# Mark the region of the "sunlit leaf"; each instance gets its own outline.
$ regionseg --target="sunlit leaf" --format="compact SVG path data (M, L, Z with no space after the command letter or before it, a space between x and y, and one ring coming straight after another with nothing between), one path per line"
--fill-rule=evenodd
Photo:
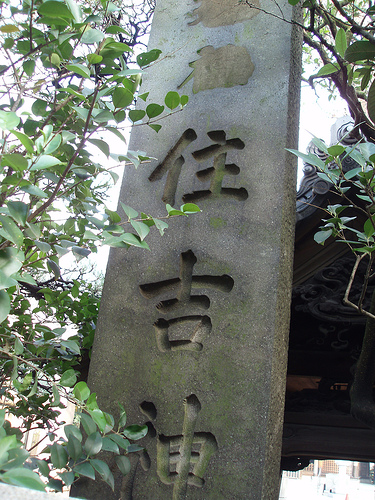
M160 115L163 112L164 108L165 107L154 103L151 104L149 104L146 108L146 112L149 118L153 118Z
M369 59L370 60L374 59L375 55L375 45L369 41L362 40L364 41L356 41L348 47L345 53L345 59L349 62L355 62Z
M65 448L61 445L57 443L54 443L51 447L51 460L54 467L58 469L62 469L67 463L68 459L68 455Z
M0 323L1 323L6 319L9 314L10 310L10 298L8 294L3 290L0 290Z
M87 385L85 381L79 381L75 386L73 390L74 397L81 401L85 401L90 395L90 390Z
M83 43L88 44L92 44L101 42L104 38L105 36L103 32L97 29L93 29L87 28L84 32L81 39Z
M18 153L7 153L2 156L1 165L4 166L9 166L13 168L14 170L19 171L23 171L28 168L28 163L26 158L22 155Z
M42 16L53 18L60 18L73 19L74 17L72 13L64 3L59 1L53 0L49 0L39 5L38 9L38 13Z
M81 64L75 63L77 64L70 64L66 65L67 70L71 71L74 73L75 73L84 78L90 78L90 70L88 67Z
M22 144L31 155L33 152L33 143L29 137L21 132L14 130L11 132L19 139Z
M166 94L165 99L164 101L167 107L172 110L179 106L180 102L180 97L178 93L176 92L171 91Z
M123 430L123 432L124 436L132 440L138 440L146 436L148 431L148 429L147 425L141 425L143 426L137 425L131 425L127 427Z
M36 473L28 469L21 467L17 468L11 469L1 475L1 480L6 483L12 485L21 487L41 491L45 491L45 485L40 478Z
M18 125L20 121L20 118L13 112L11 112L0 110L0 129L3 130L10 130L8 131L15 129Z

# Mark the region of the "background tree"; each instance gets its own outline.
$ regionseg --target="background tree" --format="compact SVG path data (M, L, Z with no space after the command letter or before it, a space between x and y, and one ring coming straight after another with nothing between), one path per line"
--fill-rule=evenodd
M100 300L90 284L83 286L78 276L72 277L61 271L61 258L79 261L98 249L102 243L114 247L149 249L145 239L153 226L163 234L168 225L164 219L200 211L195 204L185 204L178 211L167 204L165 215L154 217L122 204L122 216L106 207L107 187L118 180L113 168L120 163L136 166L148 159L142 152L117 153L127 148L123 129L132 123L152 127L157 133L161 126L158 122L166 113L180 112L189 99L174 92L168 92L163 103L148 102L148 93L139 91L143 71L160 57L159 49L135 54L134 48L141 35L147 31L153 3L146 2L131 10L109 1L78 3L73 0L26 0L22 2L6 0L0 2L0 366L1 373L0 448L0 481L43 489L45 485L36 474L22 467L29 453L21 445L22 433L40 427L48 430L48 459L36 462L39 472L52 489L61 489L64 484L71 485L81 474L93 479L98 475L113 487L113 477L106 464L96 456L102 450L114 453L119 468L125 475L131 466L126 454L141 449L128 441L142 438L148 430L145 426L126 426L126 412L121 406L119 422L100 410L86 383L88 357L92 344ZM66 400L74 401L86 436L74 425L65 426L65 438L57 438L54 430L61 425L59 414ZM14 430L5 419L6 412L22 419L22 425ZM144 103L143 109L134 109L135 98Z

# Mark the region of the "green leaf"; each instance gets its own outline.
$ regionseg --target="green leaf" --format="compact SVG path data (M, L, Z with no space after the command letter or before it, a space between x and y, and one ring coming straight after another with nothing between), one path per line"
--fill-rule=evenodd
M0 32L5 34L14 33L20 31L18 27L12 24L6 24L2 26L0 26Z
M189 98L187 95L182 95L180 99L181 101L181 105L182 107L186 106L187 102L188 104Z
M94 145L108 158L110 154L110 151L108 143L102 140L98 139L88 139L88 142L92 143Z
M62 141L62 137L60 134L56 134L51 140L50 139L44 149L44 153L47 155L52 153L57 150L60 146Z
M131 233L124 233L119 237L120 241L121 241L129 245L145 249L150 250L149 246L148 245L145 241L141 241L139 237L138 236Z
M369 238L370 237L375 233L375 228L374 230L373 224L371 220L372 219L367 219L365 223L364 224L364 231L365 235Z
M161 236L163 236L165 231L168 227L168 224L165 222L155 218L153 220L157 229L158 229Z
M119 454L119 448L117 444L107 436L104 436L102 442L102 450L104 451L108 451L117 454Z
M45 116L47 113L47 109L46 111L47 105L48 103L45 101L40 99L36 99L38 100L35 100L32 106L32 111L34 115L39 116Z
M356 41L348 47L345 53L345 59L349 62L354 63L358 61L367 60L374 60L375 56L375 45L368 41Z
M93 53L89 54L88 53L87 57L89 64L96 64L100 63L103 59L103 57L97 54Z
M83 258L87 257L91 252L92 251L87 248L85 248L76 246L72 246L72 251L77 260L78 261L79 261Z
M33 143L29 137L21 132L14 130L12 132L13 136L14 135L18 138L27 151L28 152L31 154L33 154Z
M81 40L84 44L90 44L99 43L103 40L105 36L104 33L97 29L93 29L87 28L86 29L83 34Z
M167 93L167 94L164 101L167 107L172 110L179 106L180 104L180 97L178 93L176 92L171 91Z
M66 65L66 69L75 73L84 78L90 78L90 70L88 67L81 64L75 63L77 64L70 64Z
M339 71L340 67L338 65L329 63L320 68L316 76L326 76L336 72Z
M151 51L143 53L137 56L137 64L141 67L147 66L148 65L158 59L162 51L158 49L152 49Z
M125 213L128 217L129 219L133 219L137 217L138 216L138 212L132 208L128 206L121 202L120 201L121 206L123 209Z
M128 474L130 472L131 468L131 464L129 458L126 456L122 455L120 456L116 456L115 459L116 463L119 468L121 472L124 476Z
M15 114L17 113L0 110L0 129L3 130L7 130L9 131L15 129L18 125L20 121L20 118Z
M22 244L24 238L21 231L12 219L6 216L0 215L0 221L3 227L0 230L0 234L13 243L19 248Z
M368 93L367 104L368 113L370 118L374 123L375 121L375 80L374 80L371 85Z
M339 145L334 145L327 148L327 150L328 154L332 156L337 157L344 153L345 151L345 147L342 147L344 146L337 144Z
M42 241L35 241L35 245L43 252L46 253L50 251L51 250L51 246L46 242Z
M20 201L8 201L7 206L10 214L16 222L20 224L21 226L25 226L29 211L29 209L28 205Z
M60 397L56 384L53 383L52 387L53 397L54 398L51 404L53 406L58 406L60 403Z
M59 473L59 476L62 480L67 486L71 486L75 479L75 473L72 471L68 471L70 472L63 472Z
M37 474L28 469L21 467L23 468L17 468L11 469L1 475L1 481L11 485L18 486L35 490L41 491L45 491L45 485Z
M60 385L64 386L65 387L73 387L76 382L77 378L76 372L72 369L67 369L62 375L60 381Z
M0 290L0 323L2 323L7 317L10 312L10 298L8 294L3 290Z
M94 468L100 475L105 482L110 486L113 491L114 489L114 480L113 475L110 470L107 464L101 460L96 459L92 459L91 458L90 463Z
M150 230L149 226L141 222L132 220L131 223L131 224L138 234L141 240L142 242L148 234Z
M119 429L125 426L126 425L127 417L126 412L123 406L119 403L119 404L121 411L118 426Z
M93 467L88 463L86 462L82 462L84 463L76 464L73 468L74 472L91 479L95 480L95 471Z
M108 437L113 441L121 448L125 450L127 450L130 444L128 440L124 438L124 437L117 434L110 434Z
M325 170L325 163L319 158L315 155L311 153L312 154L305 154L293 149L290 149L286 148L286 150L299 157L307 163L317 167L321 170Z
M81 442L82 442L82 434L79 428L74 425L70 424L64 426L64 432L67 438L69 439L70 436L73 436Z
M169 216L180 215L188 216L183 211L175 209L169 204L166 204L166 209L167 211Z
M28 163L26 158L20 154L16 153L11 153L7 154L4 154L1 161L1 165L4 166L9 166L15 170L20 172L25 170L28 166Z
M335 47L340 56L344 58L345 57L345 53L347 49L347 44L346 33L344 29L340 27L336 34L335 41Z
M149 118L153 118L159 116L164 110L164 106L159 105L155 103L151 103L153 104L149 104L146 108L146 112Z
M81 442L73 435L69 435L67 445L66 447L69 455L75 461L77 461L81 456L83 451L82 448Z
M90 414L93 420L98 426L101 432L105 433L110 431L113 428L114 424L113 417L110 415L102 411L98 408L95 409L90 411Z
M55 468L60 469L64 468L68 461L68 455L66 449L61 445L57 443L55 443L50 447L51 453L51 459L52 463Z
M54 19L56 18L75 19L72 13L64 3L59 1L53 0L48 0L39 6L37 10L38 10L39 15Z
M48 464L46 460L38 460L37 462L38 468L40 472L43 476L48 478L49 476L50 470Z
M98 405L96 399L96 393L91 393L86 402L86 407L89 411L90 410L98 409Z
M134 97L133 93L128 89L123 87L116 87L114 91L112 100L115 107L116 108L125 108L129 106L133 101Z
M201 212L200 208L195 204L193 203L186 203L180 207L182 212L183 212L186 214L195 214L193 213Z
M131 425L127 427L123 430L123 432L124 436L132 440L138 440L146 436L148 431L148 429L147 425L141 425L143 426L137 425Z
M22 191L34 196L41 198L47 198L48 196L48 194L35 185L30 184L25 186L20 187L20 191Z
M23 344L21 342L18 337L15 338L14 351L16 355L21 355L24 350Z
M82 22L82 16L81 7L73 0L65 0L70 10L74 17L75 22L78 23Z
M90 390L87 385L85 381L79 381L75 386L73 390L74 397L81 401L85 401L90 395Z
M61 274L60 267L53 260L49 259L47 261L47 266L48 270L54 274L54 278L57 279L59 278ZM49 246L48 243L47 245Z
M59 159L49 155L41 155L33 164L30 169L30 171L34 171L46 169L51 167L54 166L62 164L62 163Z
M102 438L100 432L94 432L88 436L84 445L84 449L87 455L90 456L97 455L95 454L99 453L102 447Z
M288 0L288 3L293 6L297 5L298 4L300 0Z
M325 245L324 244L324 242L332 235L332 231L330 228L329 230L317 232L314 236L314 240L319 244Z
M33 75L35 68L35 61L31 59L30 59L23 62L23 68L26 74L31 77Z
M133 123L139 121L143 119L146 114L147 113L143 110L130 110L129 113L129 118Z
M160 124L149 124L147 125L158 133L159 131L162 127Z
M89 435L96 432L97 430L97 426L91 417L85 413L82 413L80 417L81 420L80 420L83 427L87 435Z
M77 342L73 340L67 339L69 340L62 340L61 342L61 346L66 348L68 349L75 354L78 355L80 354L80 348Z

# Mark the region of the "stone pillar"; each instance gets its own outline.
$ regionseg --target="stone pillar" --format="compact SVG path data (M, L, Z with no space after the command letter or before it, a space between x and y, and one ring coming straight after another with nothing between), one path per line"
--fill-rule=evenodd
M117 414L118 401L126 407L129 423L148 424L150 432L142 442L146 449L133 456L133 470L122 482L118 480L115 495L95 483L88 498L165 499L278 499L279 466L286 368L295 212L295 160L284 148L296 147L299 109L300 40L290 21L293 11L286 1L261 0L261 11L239 0L210 0L195 1L158 0L149 44L162 50L161 58L146 71L143 80L153 102L162 104L167 91L174 90L190 96L187 108L160 121L161 129L158 133L146 126L134 127L129 149L145 151L157 159L139 167L126 169L120 200L133 208L158 216L165 214L164 201L177 207L189 201L198 204L203 213L171 220L163 238L155 228L147 239L151 252L135 248L111 250L88 382L104 410Z

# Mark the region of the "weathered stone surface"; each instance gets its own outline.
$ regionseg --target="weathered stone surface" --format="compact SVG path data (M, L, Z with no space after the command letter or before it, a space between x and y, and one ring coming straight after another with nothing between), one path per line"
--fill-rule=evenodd
M260 7L259 0L247 3L243 1L241 2L237 0L202 0L198 8L194 9L193 14L197 16L196 20L190 23L191 26L199 23L200 22L205 26L210 28L215 27L230 25L243 22L252 18L260 12L256 7Z
M224 27L211 28L208 23L189 24L197 5L192 1L163 0L158 2L149 46L163 50L162 59L146 72L144 80L153 102L162 103L167 91L176 89L186 76L199 48L211 46L216 50L231 45L245 48L255 67L248 83L193 92L193 80L187 82L181 91L189 95L190 101L186 109L161 121L162 128L158 134L146 127L134 128L129 149L146 151L158 159L135 170L129 167L124 177L121 200L132 207L159 216L165 213L164 201L178 206L187 202L198 203L203 213L187 218L173 219L163 238L154 230L148 240L152 251L114 249L110 255L89 379L90 385L107 411L117 414L119 402L126 407L129 423L148 424L150 432L143 442L146 449L133 456L133 470L123 481L117 477L115 494L96 485L85 489L88 498L163 499L277 499L278 486L295 212L295 162L284 148L296 147L299 101L299 44L290 24L262 12L251 19L244 17L239 23L228 17ZM273 2L265 0L261 5L264 10L280 14ZM291 10L286 1L280 4L286 19L290 19ZM205 0L204 6L217 4Z
M194 67L193 71L183 83L177 88L181 89L190 78L194 77L193 92L195 93L204 90L222 87L227 88L239 85L246 85L254 70L254 65L248 52L245 47L238 47L232 44L228 44L215 50L213 46L205 46L197 52L201 58L189 64L189 66Z

